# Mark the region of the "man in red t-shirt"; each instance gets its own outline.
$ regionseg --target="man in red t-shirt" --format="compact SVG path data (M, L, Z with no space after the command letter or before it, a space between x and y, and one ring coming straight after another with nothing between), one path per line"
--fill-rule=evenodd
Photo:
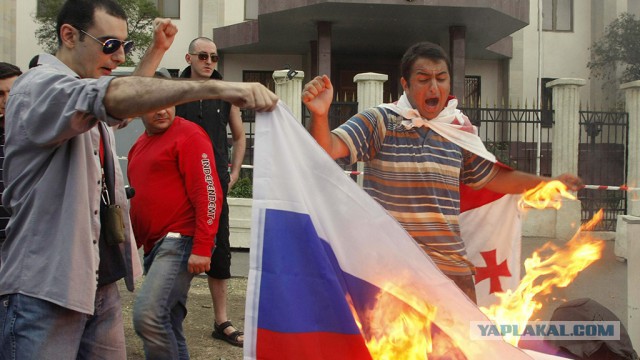
M218 227L220 210L222 205L222 193L216 170L212 146L208 136L200 126L175 115L175 108L171 107L160 111L143 115L142 120L145 130L132 147L129 153L128 176L130 184L136 192L131 201L131 220L138 247L143 247L145 280L136 298L133 311L134 328L143 341L146 358L189 358L182 326L186 313L186 300L191 281L195 275L209 270L213 243Z

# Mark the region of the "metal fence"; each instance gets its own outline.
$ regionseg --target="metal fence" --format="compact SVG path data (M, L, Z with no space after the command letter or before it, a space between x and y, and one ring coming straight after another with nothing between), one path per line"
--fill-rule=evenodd
M246 149L243 164L253 165L254 154L255 138L255 111L251 110L241 109L241 116L245 127L246 145ZM228 137L229 141L231 141L231 135L229 132ZM228 144L231 146L231 143Z
M461 111L467 115L478 128L479 134L488 150L495 154L499 161L515 169L544 176L551 176L552 164L553 112L536 109L492 108L460 107ZM628 114L623 112L580 111L580 126L578 175L588 184L616 186L626 183L628 152ZM626 191L611 191L583 189L577 193L582 205L582 222L588 221L601 207L604 211L604 219L595 230L615 231L617 215L626 214L627 196ZM330 129L335 128L357 112L357 102L335 102L331 105L329 117ZM247 132L247 149L245 157L245 164L253 164L255 113L244 109L242 114ZM302 124L308 128L309 117L308 111L303 107ZM345 170L355 170L355 165L344 167Z
M332 102L329 112L329 123L330 129L336 128L358 112L358 102ZM255 111L251 110L241 110L241 115L245 126L246 142L246 147L245 158L243 163L251 165L253 164L253 160L255 140ZM310 118L308 110L303 106L303 112L301 121L303 126L308 129ZM232 134L228 133L228 138L230 138Z
M551 176L551 150L552 128L544 126L540 120L540 111L536 109L471 108L460 108L467 115L478 128L479 135L488 150L496 155L499 161L515 169L530 173Z
M617 186L626 184L626 179L628 159L628 113L622 112L580 111L580 132L578 164L578 175L588 184L596 185ZM582 205L582 217L583 221L591 219L596 212L602 208L604 212L603 220L598 224L597 230L615 231L617 216L626 214L627 206L627 192L618 190L601 190L583 189L578 192L578 197Z

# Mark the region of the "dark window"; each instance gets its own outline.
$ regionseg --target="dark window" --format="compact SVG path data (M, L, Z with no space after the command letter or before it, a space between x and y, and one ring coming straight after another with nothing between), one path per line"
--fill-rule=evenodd
M180 19L180 0L151 0L156 6L160 14L160 16L169 18Z
M273 71L266 71L244 70L243 73L243 82L256 82L260 83L264 85L272 91L275 91L275 84L273 78Z
M553 78L542 78L541 85L541 101L540 105L541 115L541 121L542 127L552 127L553 123L553 107L552 88L548 88L546 84L557 79Z
M242 119L245 127L246 141L246 149L243 164L253 164L255 132L255 111L243 109L242 111ZM262 84L272 91L275 91L275 83L273 79L273 71L244 70L242 77L243 82L257 82ZM229 142L231 142L231 135L229 132ZM243 178L245 175L241 175Z
M37 0L36 16L45 16L50 13L57 14L58 10L61 8L64 1L63 0L55 1L47 0L49 1ZM54 19L55 21L55 16ZM55 27L55 22L54 25Z
M258 19L258 4L259 0L245 0L245 20L254 20Z
M562 32L573 31L573 0L543 0L542 11L542 28L546 31L553 31Z
M180 69L171 68L166 70L170 71L169 72L172 78L177 78L179 77Z
M480 107L481 91L481 76L465 76L465 86L463 104L466 107Z
M479 126L480 124L480 110L473 110L473 108L477 108L481 107L480 101L481 101L481 76L465 76L465 82L464 97L460 106L466 108L466 114L474 125Z
M36 12L36 16L42 16L44 9L43 1L39 0L37 2Z

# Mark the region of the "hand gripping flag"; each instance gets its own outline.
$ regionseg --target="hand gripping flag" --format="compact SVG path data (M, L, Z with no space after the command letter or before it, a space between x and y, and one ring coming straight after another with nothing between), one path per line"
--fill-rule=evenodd
M406 232L383 208L352 181L323 150L281 102L273 113L258 113L256 123L256 144L254 164L254 192L249 279L246 304L244 359L314 359L348 360L374 358L368 345L385 335L384 324L392 320L390 315L376 307L381 299L391 299L389 309L397 309L417 317L432 318L432 325L424 331L424 337L430 334L443 334L467 359L530 359L526 353L502 341L473 341L469 338L471 321L487 321L486 316L439 270Z

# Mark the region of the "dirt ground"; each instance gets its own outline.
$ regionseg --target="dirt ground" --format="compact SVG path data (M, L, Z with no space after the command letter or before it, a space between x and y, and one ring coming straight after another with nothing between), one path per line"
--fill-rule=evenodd
M564 301L579 298L590 297L609 309L621 319L623 326L628 326L627 309L627 264L618 260L614 253L614 241L607 241L602 258L581 273L569 287L554 289L554 294L534 316L535 320L549 320L554 309ZM242 348L232 346L223 341L211 338L213 311L205 275L200 275L193 279L188 301L188 313L184 326L191 360L239 360L243 358ZM247 280L248 260L247 255L235 254L232 263L232 277L229 282L228 315L235 325L243 331ZM121 280L120 285L123 307L128 359L144 359L141 341L133 330L131 312L135 295L127 291ZM550 239L544 238L524 238L522 244L522 259L529 257L534 250L539 248ZM234 264L238 268L234 274ZM137 285L141 285L142 278Z
M213 311L206 276L200 275L193 279L187 303L188 313L184 323L184 328L191 359L196 360L239 360L243 358L242 348L233 346L223 341L211 337L213 318ZM145 359L141 339L134 333L131 314L135 293L128 292L122 281L119 282L122 300L128 359ZM244 321L245 299L247 279L243 277L234 277L229 280L228 315L236 327L243 331ZM140 279L137 286L138 288L144 279Z

